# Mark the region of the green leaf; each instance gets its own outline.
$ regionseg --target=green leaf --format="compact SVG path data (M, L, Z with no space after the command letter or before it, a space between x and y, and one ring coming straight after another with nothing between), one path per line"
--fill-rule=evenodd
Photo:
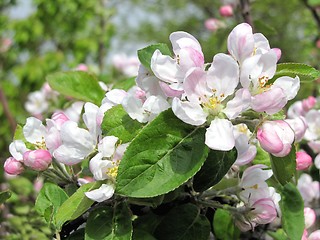
M156 43L158 44L154 44L142 49L138 50L138 57L142 65L148 69L149 70L151 70L150 63L151 65L151 59L154 52L158 49L164 55L171 55L171 52L167 45L162 43Z
M200 169L208 154L208 149L205 144L205 128L196 128L181 121L174 115L171 109L163 112L155 119L143 128L137 136L133 140L127 149L120 164L118 172L117 181L116 192L122 195L139 198L152 197L166 193L178 187L184 183L196 173Z
M78 217L84 213L94 202L94 201L86 197L84 193L98 188L101 186L101 182L93 182L81 186L72 196L64 202L58 210L57 214L56 215L56 225L57 229L60 229L65 222L68 221L76 219Z
M271 236L274 240L288 240L288 238L286 234L283 229L279 229L275 232L269 231L267 231L267 234Z
M131 213L126 203L123 202L113 207L106 206L95 209L91 212L88 218L85 231L85 239L88 240L98 239L105 240L109 239L116 240L130 240L132 235L132 228Z
M115 81L112 87L114 89L122 89L126 91L128 90L136 84L135 80L136 78L136 77L130 77L132 78L122 79L124 80L119 80Z
M45 183L41 190L40 191L35 203L35 208L45 219L48 223L52 223L55 224L55 216L60 206L68 199L68 195L61 188L55 184L51 183Z
M308 0L308 4L314 7L320 6L320 0Z
M193 239L202 240L206 240L209 238L210 230L210 224L207 218L200 214L200 210L195 205L191 204L185 204L174 208L166 215L164 217L156 229L154 235L156 239L161 240L195 240Z
M133 225L134 231L138 230L137 229L147 232L151 235L153 235L155 230L162 220L163 218L163 216L159 216L153 213L154 212L150 212L145 215L140 216L136 219L134 220Z
M11 193L8 189L7 191L4 191L0 192L0 205L4 203L5 201L11 197Z
M104 97L105 93L100 86L95 76L87 72L81 71L71 71L69 72L60 72L48 75L46 79L52 88L53 89L66 96L72 97L78 100L86 101L87 102L91 102L97 105L100 105L102 100Z
M275 178L283 185L291 181L292 177L295 176L296 170L296 153L294 145L293 145L291 150L289 154L287 156L283 157L276 157L270 154L271 164L271 165Z
M301 82L306 82L313 81L319 78L320 76L320 71L319 71L312 67L305 64L297 63L283 63L277 65L277 69L275 74L271 81L272 82L278 78L284 76L288 76L293 78L297 76L299 76Z
M302 198L296 186L291 183L287 183L283 188L281 192L281 197L280 206L282 214L282 226L288 237L292 240L300 240L302 236L305 227L304 220L304 203Z
M137 121L130 118L130 117L124 109L122 105L119 105L115 106L110 109L105 113L103 121L101 125L102 130L104 135L112 135L117 137L124 143L130 142L139 132L142 129L143 125Z
M265 151L259 146L256 147L257 151L256 155L253 161L253 164L263 164L269 167L271 167L270 157L269 153Z
M235 239L233 240L239 239L240 232L239 230L234 224L232 216L227 210L221 209L217 209L214 215L213 225L215 236L219 239L224 240L228 240Z
M155 197L149 198L128 198L128 202L131 204L133 204L143 206L148 206L154 208L155 208L161 204L162 204L164 197L164 195L160 195Z
M216 184L223 178L235 161L237 157L237 153L235 149L231 149L233 150L227 152L210 150L209 154L204 164L201 169L194 177L193 186L196 191L200 192L205 190Z

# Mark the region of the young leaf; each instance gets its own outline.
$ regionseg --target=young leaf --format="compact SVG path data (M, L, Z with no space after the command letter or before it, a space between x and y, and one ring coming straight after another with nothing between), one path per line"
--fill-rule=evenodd
M217 209L214 215L213 225L215 236L219 239L224 240L228 240L235 239L233 240L239 239L240 232L238 228L234 225L233 219L230 213L226 210L221 209Z
M55 224L55 216L60 206L68 199L68 195L64 192L65 191L55 184L51 183L45 183L41 190L40 191L35 203L35 208L45 219L48 223L52 223Z
M194 177L193 187L197 192L203 191L216 184L223 178L235 161L237 157L237 153L235 149L231 149L233 150L227 152L221 151L217 151L211 150L204 164L201 169Z
M280 206L282 214L282 226L288 237L292 240L300 240L302 236L304 229L305 224L304 221L304 203L302 198L299 192L295 186L291 183L287 183L282 189L281 193L281 197Z
M274 240L287 240L288 238L286 234L283 229L279 229L275 232L269 231L267 231L267 234L271 236Z
M109 239L118 240L130 240L132 235L132 230L131 213L126 203L123 202L113 207L106 206L95 209L91 212L88 218L85 231L85 239L88 240L98 239L105 240Z
M88 191L90 191L99 188L101 184L100 182L93 182L81 186L73 195L64 202L58 210L56 216L56 225L57 229L60 229L65 222L70 220L74 220L75 219L84 213L94 202L94 201L86 197L84 193Z
M156 43L158 44L154 44L142 49L138 50L138 57L142 65L148 69L149 70L151 70L150 63L151 65L151 59L154 52L158 49L164 55L171 55L171 52L167 45L162 43Z
M296 172L296 153L294 145L293 145L291 150L289 154L287 156L283 157L276 157L270 154L271 164L274 175L277 180L283 185L284 185L290 181L295 174Z
M204 128L196 128L181 121L174 115L171 109L163 112L155 119L141 130L128 147L119 166L117 181L116 192L122 195L139 198L152 197L166 193L178 187L184 183L196 173L200 169L208 154L208 149L204 143L205 132Z
M319 78L320 76L320 71L319 71L312 67L305 64L297 63L283 63L277 65L277 69L275 74L271 81L272 82L278 78L284 76L289 76L293 78L297 76L299 76L301 82L306 82L313 81Z
M0 192L0 205L4 203L5 201L11 197L11 193L8 189L7 191Z
M139 132L143 126L143 124L142 124L137 121L130 118L130 117L124 109L122 105L117 105L108 110L105 114L104 117L101 127L104 134L111 135L118 137L123 143L126 143L132 140Z
M102 100L104 97L105 93L100 86L97 79L93 75L83 71L72 71L68 72L60 72L49 75L45 78L53 89L66 96L72 97L78 100L86 101L87 102L91 102L97 105L100 105Z
M174 208L166 215L164 217L156 229L154 235L156 239L161 240L195 240L193 239L202 240L206 240L209 238L210 230L210 223L206 217L200 214L200 209L192 204L185 204Z

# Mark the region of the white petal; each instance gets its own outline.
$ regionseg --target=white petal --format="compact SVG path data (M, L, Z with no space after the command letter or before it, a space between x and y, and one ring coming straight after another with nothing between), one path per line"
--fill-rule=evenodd
M102 160L103 156L102 153L99 152L90 160L89 165L90 170L93 175L95 180L104 180L109 178L109 176L107 174L107 170L114 167L112 161L106 160Z
M145 113L145 115L148 115L148 121L150 121L152 120L163 111L164 111L169 108L170 108L170 105L163 97L159 96L151 96L144 102L143 107L143 109Z
M109 102L115 104L113 105L121 104L121 103L123 99L127 94L126 91L119 89L113 89L106 93L105 97L102 101L102 103Z
M260 33L256 33L254 34L253 34L255 45L256 50L256 54L263 54L269 51L270 50L270 46L268 41L266 37L262 34Z
M85 111L85 112L83 115L83 119L90 133L92 134L93 138L97 138L98 136L101 132L101 130L97 123L97 119L99 108L99 107L92 103L88 102L84 105Z
M67 108L64 112L69 119L75 122L79 122L81 111L82 113L82 110L84 103L79 101L78 102L74 102L71 106L72 107Z
M208 127L206 132L205 139L205 144L210 148L214 150L228 151L232 149L235 145L235 138L233 132L233 126L231 122L229 120L216 118L211 123L209 129Z
M111 157L114 153L116 148L116 144L119 139L117 138L119 137L111 136L106 136L99 142L98 147L98 151L102 153L103 157Z
M17 160L19 161L23 161L23 154L28 150L24 142L20 140L14 140L9 146L9 151L12 156Z
M109 199L113 196L114 192L115 189L113 185L104 184L103 183L99 189L96 189L89 192L85 192L85 194L88 198L97 202L102 202Z
M253 145L249 144L249 139L245 134L241 134L236 138L235 145L235 146L237 150L237 158L235 164L241 166L249 163L253 160L256 155L256 147Z
M182 101L178 98L174 98L172 104L172 109L175 115L180 119L186 123L196 126L199 126L205 123L206 121L207 114L206 114L198 103L195 103L187 101Z
M34 144L39 143L41 143L46 135L46 129L42 122L36 118L32 117L28 117L25 125L23 128L23 133L27 141Z
M93 139L92 135L86 130L78 127L76 123L72 121L68 121L62 125L60 133L61 137L62 145L54 151L53 155L58 161L68 165L72 165L80 162L88 155L94 150L96 143L96 139Z
M158 50L156 50L153 55L151 59L151 68L156 77L168 83L171 83L182 82L184 77L184 73L180 71L180 67L177 63L176 60L172 59L170 56L164 55Z
M291 100L292 99L296 96L298 91L300 88L300 80L298 76L294 77L296 78L287 77L289 76L285 76L277 79L276 80L273 84L273 86L277 86L283 89L287 98L287 100Z
M235 60L230 56L221 53L214 56L213 62L211 66L208 71L208 76L207 83L209 88L217 90L217 94L222 94L226 97L234 93L235 89L239 82L239 67Z
M235 118L241 113L249 109L251 102L251 95L248 89L244 88L241 88L243 89L239 89L235 94L235 97L231 100L227 102L227 106L226 107L223 111L227 116L229 119L233 119Z
M125 97L122 103L123 106L125 110L131 118L143 123L147 122L147 117L143 114L144 112L142 108L143 103L142 102L140 99L138 99L131 95L129 95Z
M315 159L314 162L315 166L320 170L320 154L318 154Z

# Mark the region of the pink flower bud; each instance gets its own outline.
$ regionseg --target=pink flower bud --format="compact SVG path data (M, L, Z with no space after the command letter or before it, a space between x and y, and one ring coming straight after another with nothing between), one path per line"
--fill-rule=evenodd
M219 20L218 20L214 18L210 18L206 20L204 24L207 30L214 32L215 31L219 28Z
M272 48L272 50L276 53L277 59L278 62L281 57L282 53L282 52L280 48Z
M222 17L229 17L233 16L233 10L232 6L228 4L229 5L224 5L220 7L219 12Z
M308 111L314 107L317 101L315 97L311 96L307 97L309 98L303 100L302 102L302 106L304 111Z
M42 171L46 170L51 163L52 161L52 157L49 151L43 149L39 149L37 150L33 150L25 152L23 156L24 164L34 170L38 171Z
M4 166L4 168L5 172L11 175L17 175L23 172L24 168L21 162L12 157L10 157L5 161Z
M276 121L268 121L264 122L262 126L258 129L257 134L257 138L259 141L262 148L266 151L277 157L283 157L289 154L291 150L291 146L294 140L294 133L289 124L282 120L278 120Z
M77 71L87 71L90 69L88 69L87 65L83 64L79 64L76 68Z
M319 48L320 48L320 39L316 41L316 47Z
M302 240L308 240L308 232L305 228L301 239Z
M308 207L305 207L304 210L305 227L307 229L309 228L315 223L316 219L316 214L314 210Z
M309 156L306 152L302 151L298 151L297 153L296 151L296 169L299 170L304 170L308 168L308 167L312 165L312 160L311 156Z
M309 235L308 240L319 240L320 238L320 230L317 230L313 232Z

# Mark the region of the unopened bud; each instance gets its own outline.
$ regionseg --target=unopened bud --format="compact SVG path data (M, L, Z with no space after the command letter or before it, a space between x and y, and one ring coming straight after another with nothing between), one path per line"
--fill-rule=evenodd
M221 16L225 17L229 17L233 16L233 10L232 6L228 4L229 5L224 5L220 7L219 12Z
M303 100L302 102L302 106L304 111L308 111L314 107L317 101L315 97L311 96L307 97L309 98Z
M316 214L314 210L308 207L305 207L304 210L305 227L307 229L309 228L315 223L316 219Z
M304 170L308 168L308 167L312 165L312 159L306 152L302 151L298 151L297 153L296 151L296 169L299 170Z
M24 168L21 162L12 157L10 157L5 161L4 166L4 168L5 172L11 175L17 175L23 172Z
M52 161L52 157L48 150L41 149L37 149L39 150L34 150L25 152L23 156L24 162L25 165L37 171L42 171L46 170L51 163Z

